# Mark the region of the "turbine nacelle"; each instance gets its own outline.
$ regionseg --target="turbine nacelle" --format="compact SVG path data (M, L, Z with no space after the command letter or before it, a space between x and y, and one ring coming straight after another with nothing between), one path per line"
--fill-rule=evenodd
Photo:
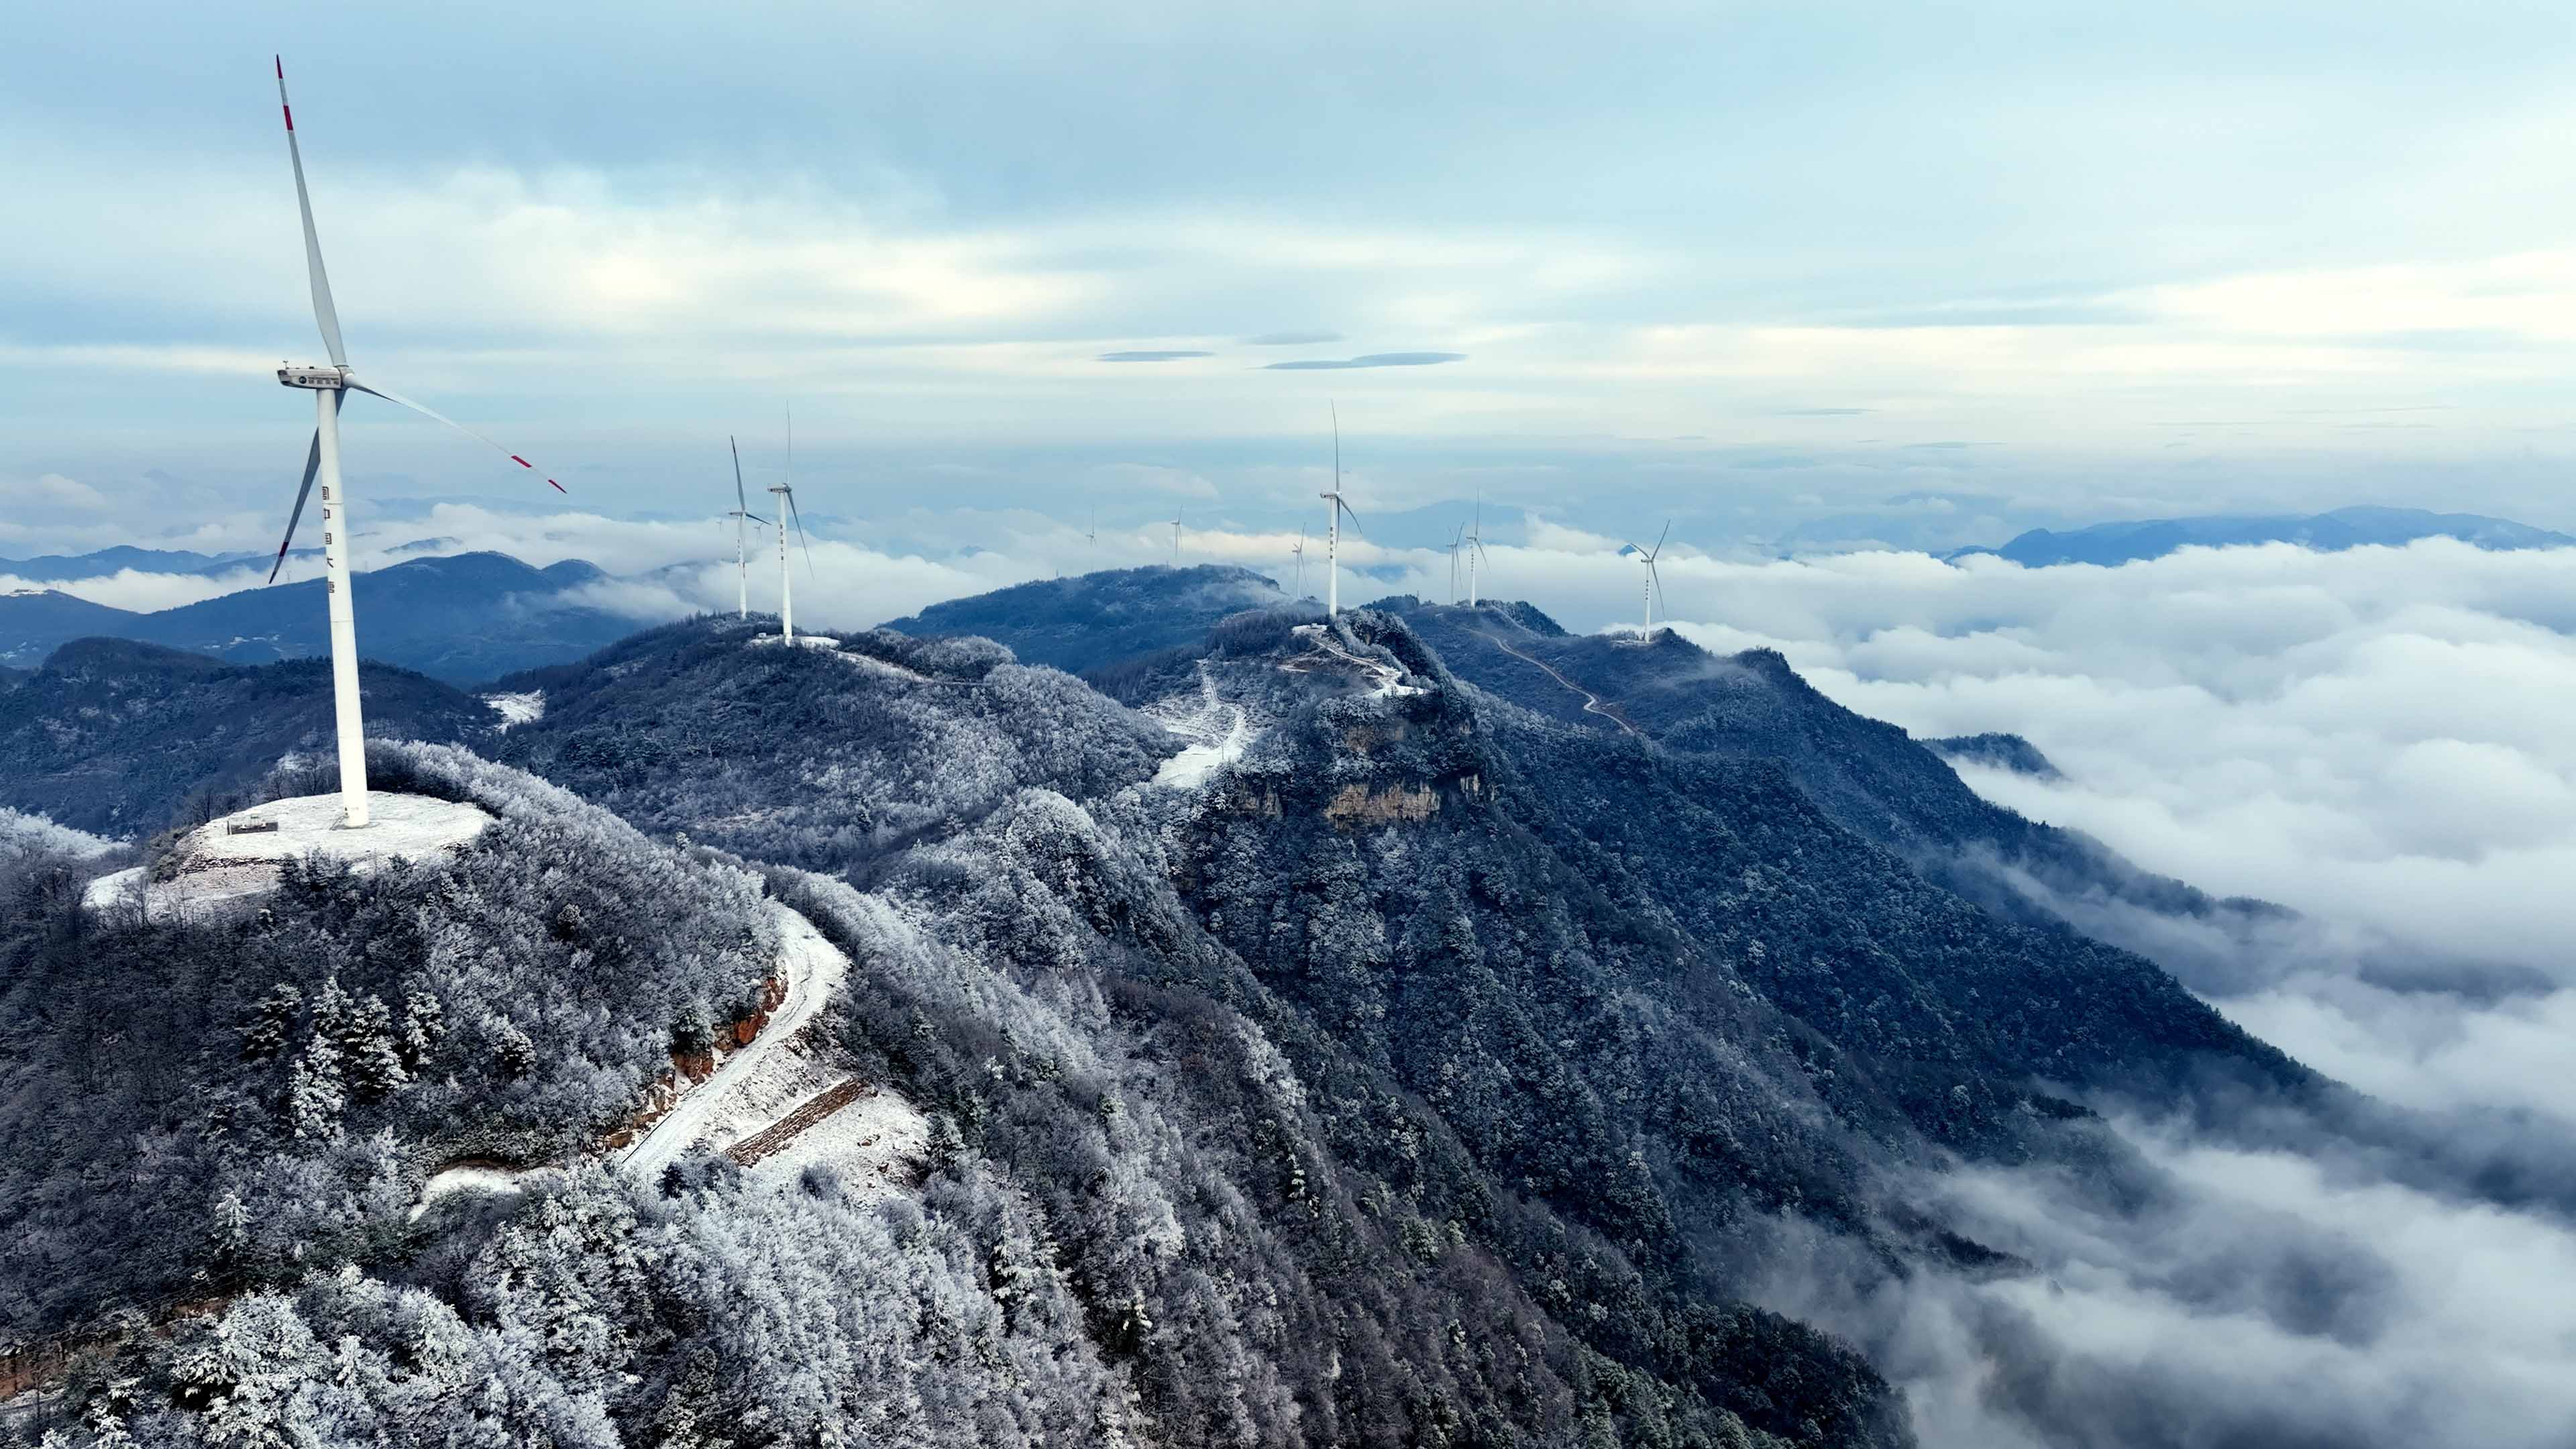
M351 384L347 368L343 367L282 365L277 371L278 381L285 387L321 391L345 391Z

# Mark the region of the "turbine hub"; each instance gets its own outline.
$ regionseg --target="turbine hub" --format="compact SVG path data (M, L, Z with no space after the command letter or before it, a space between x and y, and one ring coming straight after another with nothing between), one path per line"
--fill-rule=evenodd
M281 385L292 388L322 391L344 390L348 385L345 370L337 367L283 365L276 372Z

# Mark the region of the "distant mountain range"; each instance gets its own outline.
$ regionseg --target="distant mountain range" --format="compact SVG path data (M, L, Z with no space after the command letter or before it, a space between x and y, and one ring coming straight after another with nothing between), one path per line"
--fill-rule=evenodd
M2339 551L2362 546L2399 546L2429 537L2451 537L2484 549L2503 550L2576 545L2575 537L2498 518L2385 507L2350 507L2310 516L2212 516L2103 523L2064 532L2036 528L1998 547L1963 548L1944 556L1953 560L1981 554L1997 555L2029 567L2075 564L2112 565L2158 558L2189 546L2214 547L2288 542L2321 551Z
M118 546L78 555L48 555L23 559L0 559L0 575L37 582L57 582L107 576L125 570L169 574L212 574L268 561L264 556L245 553L207 554L191 551Z
M540 570L500 553L480 552L407 561L354 576L363 656L460 684L581 657L634 631L638 621L569 599L571 591L608 576L591 563L571 559ZM245 665L327 654L328 620L321 579L272 586L249 589L175 608L145 613L112 608L46 588L0 596L0 666L33 667L70 640L105 636L155 644ZM82 577L113 570L91 567Z

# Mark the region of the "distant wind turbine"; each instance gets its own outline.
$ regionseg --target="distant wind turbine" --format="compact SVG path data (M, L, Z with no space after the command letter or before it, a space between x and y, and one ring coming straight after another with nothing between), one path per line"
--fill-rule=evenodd
M737 487L738 508L727 515L737 518L738 616L747 619L747 529L750 522L758 522L766 526L768 521L749 512L739 458L738 443L729 436Z
M369 824L363 733L348 549L350 529L339 445L338 414L349 391L363 392L420 413L495 449L526 470L536 471L528 461L485 436L407 398L360 380L349 366L324 265L279 56L275 68L300 210L311 297L331 366L281 366L276 375L282 385L316 392L317 422L296 500L269 579L274 582L288 552L303 508L318 479L321 487L325 573L338 757L345 829ZM562 485L550 477L546 480L561 493Z
M1183 509L1176 505L1176 511L1172 526L1174 530L1173 555L1173 566L1177 568L1180 555L1183 525Z
M799 546L804 550L811 576L813 569L809 544L795 503L792 484L792 408L787 418L785 475L781 484L771 486L768 491L782 496L777 523L782 586L781 603L781 638L784 644L794 644L792 622L792 571L789 566L787 543L789 526L792 519Z
M1644 628L1643 637L1650 642L1654 629L1654 605L1660 590L1659 572L1657 566L1661 548L1669 534L1670 521L1668 520L1653 549L1647 551L1630 542L1622 547L1621 555L1635 557L1643 564L1646 571Z
M1327 603L1328 618L1338 613L1338 547L1340 520L1347 514L1355 531L1360 531L1357 515L1348 507L1341 492L1341 452L1339 439L1337 406L1328 402L1332 418L1334 446L1334 478L1332 490L1320 495L1328 504L1327 567L1328 574Z
M1307 531L1301 524L1300 537L1292 551L1296 572L1296 592L1295 597L1300 599L1304 597L1302 580L1303 560L1306 549Z
M1460 524L1451 544L1444 548L1448 556L1451 590L1450 604L1454 606L1458 601L1459 552L1463 545L1465 525Z
M1467 603L1470 608L1478 607L1478 564L1480 559L1489 562L1481 536L1481 496L1477 500L1473 526L1464 537L1468 594Z

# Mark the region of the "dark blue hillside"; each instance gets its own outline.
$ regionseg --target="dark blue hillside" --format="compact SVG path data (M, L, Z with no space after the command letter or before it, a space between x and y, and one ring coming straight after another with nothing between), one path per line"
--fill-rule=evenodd
M1802 792L1845 828L1912 864L1925 877L2013 919L2056 923L2073 910L2091 930L2117 929L2122 907L2214 925L2231 937L2261 931L2287 914L2261 901L2216 898L2190 885L2140 870L2089 836L2028 820L1975 794L1942 756L1892 725L1856 714L1821 695L1774 650L1716 656L1668 630L1643 645L1631 634L1550 637L1515 625L1508 609L1417 605L1402 611L1409 625L1437 648L1459 676L1552 719L1596 731L1633 732L1671 749L1729 759L1775 761ZM2205 985L2245 968L2223 953L2176 954L2183 947L2167 942L2158 959Z
M1992 553L2032 568L2076 563L2109 566L2161 557L2185 547L2222 547L2286 542L2329 553L2364 546L2400 546L2423 538L2449 537L2489 550L2576 546L2576 537L2493 517L2412 509L2359 506L2306 516L2203 517L2109 522L2067 531L2031 530L1998 547L1961 549L1948 558Z
M410 561L356 575L354 584L361 655L458 684L475 683L523 669L577 659L634 631L639 621L567 598L569 592L607 576L588 562L568 560L540 570L501 553L480 552ZM142 614L96 606L51 591L0 597L0 662L31 664L71 639L95 635L124 638L251 664L328 654L327 604L321 579L306 580L246 590L180 607Z
M84 639L65 645L15 688L0 692L0 805L49 815L59 823L110 836L151 832L173 821L194 799L224 795L262 777L289 753L324 757L335 747L328 661L301 660L266 666L241 666L199 654L117 639ZM366 662L359 672L370 737L479 744L492 736L494 715L480 700L417 673Z
M975 635L1006 645L1022 663L1049 665L1077 675L1174 648L1195 649L1218 620L1240 611L1286 601L1278 582L1250 570L1225 564L1177 568L1154 566L1033 582L936 605L882 627L917 636Z

